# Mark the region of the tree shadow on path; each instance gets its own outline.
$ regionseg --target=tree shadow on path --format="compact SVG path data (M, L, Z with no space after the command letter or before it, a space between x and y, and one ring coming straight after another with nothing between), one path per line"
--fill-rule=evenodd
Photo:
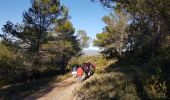
M131 78L131 80L135 86L136 87L136 91L138 96L141 100L151 100L148 95L145 89L144 90L144 85L141 79L141 78L138 73L134 68L134 65L131 65L120 62L116 62L116 63L111 64L107 67L105 68L104 72L114 72L112 71L116 72L120 72L126 75Z

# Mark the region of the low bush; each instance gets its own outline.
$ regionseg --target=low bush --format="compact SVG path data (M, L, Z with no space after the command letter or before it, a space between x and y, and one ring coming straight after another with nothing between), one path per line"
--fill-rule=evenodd
M117 73L111 73L96 75L94 76L90 79L83 83L82 87L79 88L75 93L77 99L86 100L107 100L111 99L128 100L139 100L139 99L136 92L135 86L128 76L119 72L115 72Z

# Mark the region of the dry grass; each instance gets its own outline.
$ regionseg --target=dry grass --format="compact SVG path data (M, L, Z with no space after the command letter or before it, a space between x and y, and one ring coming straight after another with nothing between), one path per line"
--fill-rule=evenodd
M71 73L67 73L67 74L57 76L53 78L53 82L59 82L64 80L70 77L72 77Z
M138 95L136 87L136 85L134 82L133 78L128 75L129 71L129 68L125 67L118 66L114 63L116 63L116 60L112 61L109 61L106 66L99 67L101 72L99 74L97 73L89 79L85 81L84 82L81 87L80 86L74 94L76 99L79 100L118 100L139 100L140 98Z
M128 100L139 100L139 99L136 92L135 86L128 76L125 75L125 74L118 72L111 73L113 72L109 73L102 74L96 75L95 75L90 79L84 82L80 88L74 93L76 97L76 99L87 100L107 100L111 99Z
M162 100L169 99L162 93L161 95L161 92L154 91L155 89L154 84L149 84L147 83L148 79L151 79L148 77L152 77L149 73L150 70L147 68L141 67L137 67L133 65L130 65L118 62L112 61L111 60L110 65L108 61L108 65L101 67L99 67L101 72L96 74L89 79L88 79L78 88L74 94L76 99L79 100L146 100L151 99ZM163 84L159 84L163 87L161 89L167 90L166 89L165 82L164 84L162 83Z
M128 72L126 68L117 67L119 68L117 69L116 67L113 71L112 67L113 69L116 61L117 63L117 60L110 60L110 61L105 59L101 56L94 56L96 57L90 56L86 56L82 57L77 60L79 63L87 61L94 62L95 62L96 66L96 71L95 75L88 79L79 87L78 88L74 94L76 99L85 100L106 100L110 99L129 100L139 100L138 94L137 93L136 86L129 75L126 74L128 73L123 72L124 70L127 72ZM122 71L119 71L120 70Z

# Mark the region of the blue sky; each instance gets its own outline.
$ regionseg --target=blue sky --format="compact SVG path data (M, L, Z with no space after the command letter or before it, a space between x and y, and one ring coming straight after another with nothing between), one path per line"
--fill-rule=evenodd
M96 33L97 33L101 32L103 27L104 27L104 23L101 20L103 16L109 13L109 11L105 9L98 3L93 3L89 0L61 0L61 3L65 5L68 9L69 7L69 13L71 17L71 21L76 29L76 31L81 29L86 31L89 36L93 39L95 38ZM30 4L30 0L2 0L0 4L0 28L2 28L2 24L3 26L8 20L13 22L14 24L17 23L21 23L22 19L22 13L28 9L31 5ZM91 46L87 49L98 49ZM2 33L1 29L0 31L0 33Z

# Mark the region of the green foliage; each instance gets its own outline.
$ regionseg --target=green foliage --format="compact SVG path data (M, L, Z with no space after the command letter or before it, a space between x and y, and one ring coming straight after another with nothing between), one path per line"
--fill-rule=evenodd
M2 42L4 46L0 46L3 49L0 53L1 57L3 57L3 68L0 74L5 73L6 76L2 76L8 81L23 81L37 79L46 76L52 76L58 74L65 73L66 69L66 66L71 58L80 54L81 49L79 41L74 34L75 30L72 24L69 20L68 9L61 5L59 0L31 0L31 6L27 11L23 13L23 23L14 25L12 22L8 21L2 28L3 32L0 36L2 38ZM14 52L16 55L9 54ZM11 61L7 59L12 59ZM7 69L7 65L9 68Z
M32 7L30 7L28 11L23 13L23 22L24 23L15 25L8 21L4 26L3 29L4 34L1 35L2 38L10 44L14 44L18 47L23 49L27 49L30 53L39 53L41 49L41 45L51 40L51 37L48 37L48 33L50 32L54 32L54 29L56 25L58 23L60 23L66 20L68 16L68 15L65 14L66 11L64 7L65 6L61 6L59 1L57 0L52 1L50 0L32 0ZM57 23L56 22L55 24L53 20L57 20ZM45 10L46 14L44 15L43 13ZM57 11L53 9L58 9ZM52 40L55 41L57 40Z
M102 33L99 33L96 35L97 39L93 42L95 46L97 46L104 49L103 53L109 54L110 53L109 57L110 55L111 57L113 53L115 57L121 58L123 54L122 54L127 42L127 37L128 35L126 30L127 28L128 17L124 14L119 11L117 11L116 15L110 14L109 16L105 16L103 17L103 21L104 21L106 25L105 28L104 28Z
M84 48L88 48L90 44L91 40L89 36L88 38L86 31L82 30L78 30L77 35L78 38L80 42L81 47Z
M14 66L16 65L15 58L16 60L16 55L13 51L9 50L12 49L7 47L1 43L0 44L0 50L1 48L0 55L0 80L5 82L6 84L6 80L11 81L11 80L10 76L15 73L13 72L15 71L11 71L15 69Z
M61 35L65 33L69 33L66 35L69 35L70 33L70 35L74 34L74 29L71 23L72 22L67 21L66 22L59 24L59 25L56 29L57 32L61 33Z
M94 64L95 64L96 68L96 71L100 73L103 68L107 65L109 61L105 59L102 55L99 55L95 56L84 56L76 57L75 59L75 57L70 60L69 65L72 65L77 64L81 65L86 62L90 62ZM70 68L69 67L72 67L73 66L68 66L68 67L68 68L71 69L73 68Z
M11 59L15 57L13 52L10 51L6 46L1 43L0 44L0 51L1 49L0 54L0 60L2 60L6 58L7 59ZM6 61L7 61L7 60L6 59Z
M169 50L170 46L169 41L170 18L169 20L170 15L169 12L170 6L170 1L168 0L115 0L99 0L103 6L117 10L130 16L130 19L128 20L127 31L128 35L127 40L127 44L129 45L124 45L125 50L124 54L126 54L123 56L124 60L120 63L124 63L140 66L145 69L143 75L145 74L149 75L142 79L142 82L146 84L144 85L150 85L147 87L153 87L150 89L148 89L150 95L150 98L159 99L161 95L162 96L166 98L170 96L170 92L169 90L170 86L168 84L170 83L169 76L169 71L170 61ZM112 44L113 43L115 42L105 36L97 35L97 37L101 40L102 36L106 40L110 40ZM99 45L99 47L104 46L102 47L106 47L108 46L102 44L107 44L107 42L100 42L102 41L98 42L98 43L103 45ZM157 74L157 69L161 69L161 73ZM115 29L113 28L108 28L109 31ZM109 20L108 16L104 19ZM153 76L157 78L154 78L154 79L149 76ZM145 80L153 80L151 81L145 82L147 81ZM141 77L143 77L142 74ZM108 21L111 22L113 21ZM166 87L167 89L164 88Z

